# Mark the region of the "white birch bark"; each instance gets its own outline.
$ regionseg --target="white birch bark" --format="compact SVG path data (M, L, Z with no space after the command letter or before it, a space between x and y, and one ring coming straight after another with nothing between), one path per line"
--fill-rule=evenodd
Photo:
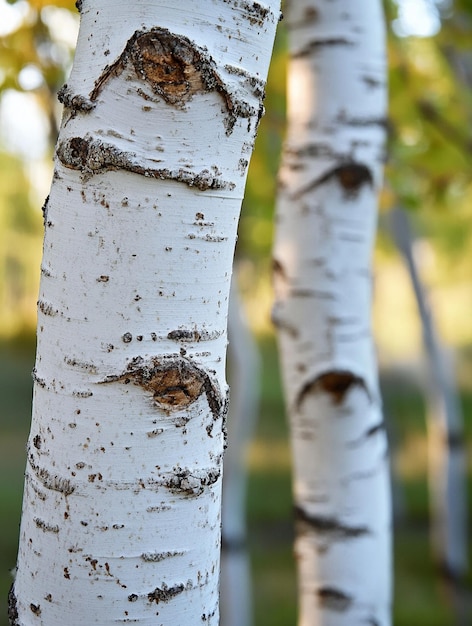
M431 310L419 274L412 245L412 237L408 217L402 210L396 208L391 215L392 231L397 245L403 256L408 269L416 299L423 332L423 339L430 379L427 391L428 470L431 516L431 534L433 554L444 576L454 584L461 580L468 567L466 462L463 421L459 399L454 381L454 369L451 357L447 357L445 350L441 346L435 329Z
M56 153L54 178L45 211L46 227L38 312L38 340L31 433L29 439L17 575L10 597L9 616L14 625L65 625L134 623L168 625L218 624L221 473L227 393L225 367L227 306L236 229L248 164L262 110L262 98L278 15L278 2L156 1L83 0L77 52L70 80L59 95L65 107Z
M372 246L375 234L377 193L381 184L384 153L386 104L386 67L383 19L380 1L372 0L361 4L343 0L330 1L290 0L285 13L289 36L290 58L288 76L288 131L281 170L274 258L275 303L272 317L277 327L287 405L291 427L294 470L293 484L296 519L296 554L299 582L299 626L354 626L364 624L383 626L390 624L391 581L390 498L387 445L381 409L370 317L372 280L370 267Z

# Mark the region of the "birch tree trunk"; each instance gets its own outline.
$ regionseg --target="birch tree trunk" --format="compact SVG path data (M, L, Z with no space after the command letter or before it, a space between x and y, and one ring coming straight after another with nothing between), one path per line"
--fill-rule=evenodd
M373 0L361 4L343 0L332 1L291 0L285 9L289 34L288 131L281 170L274 261L275 304L272 316L277 327L287 405L291 427L294 470L293 484L296 520L296 552L299 582L299 626L354 626L363 624L390 625L391 582L390 497L387 444L381 409L370 318L372 280L370 266L371 250L375 234L377 193L381 184L384 153L386 102L385 44L381 2Z
M76 58L69 83L59 93L65 109L56 151L54 179L44 213L46 227L38 312L38 340L31 433L29 439L17 574L8 605L11 625L65 625L134 623L173 625L218 624L221 474L227 395L225 368L227 306L236 230L248 164L261 114L265 82L278 16L277 0L264 3L208 0L155 1L83 0Z

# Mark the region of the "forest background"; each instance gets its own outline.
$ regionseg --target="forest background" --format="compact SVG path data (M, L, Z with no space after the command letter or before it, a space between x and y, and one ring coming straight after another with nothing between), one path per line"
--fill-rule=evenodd
M423 352L421 328L410 279L390 233L389 214L395 206L408 210L415 235L414 250L440 337L454 371L461 396L468 453L468 494L472 494L472 326L470 319L472 305L472 4L469 0L385 0L389 44L389 79L390 83L389 148L385 185L380 201L379 235L374 260L375 293L374 318L385 410L391 437L396 519L394 623L398 626L445 626L453 623L453 613L444 582L435 567L429 546L426 416L427 369ZM61 108L55 97L70 68L79 18L72 0L0 0L0 529L0 626L6 626L6 598L16 554L27 434L29 428L37 296L43 225L40 208L48 192L52 173L52 154ZM285 122L286 44L283 22L278 33L267 89L266 108L251 165L240 225L237 252L237 274L247 316L256 335L263 359L260 414L255 436L248 452L249 484L248 502L249 540L254 580L255 625L279 626L295 623L296 597L292 542L290 483L290 453L271 322L271 252L277 172ZM471 573L464 584L471 586Z

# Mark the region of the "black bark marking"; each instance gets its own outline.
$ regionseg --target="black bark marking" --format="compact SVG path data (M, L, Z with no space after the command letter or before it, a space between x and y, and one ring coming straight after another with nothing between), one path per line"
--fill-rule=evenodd
M389 130L390 124L388 118L382 117L348 117L343 109L337 117L337 121L341 124L348 126L357 127L368 127L377 126L385 130Z
M91 373L96 373L97 369L95 365L92 363L81 361L73 357L64 357L64 363L72 367L75 367Z
M74 94L66 83L58 92L57 97L60 103L73 111L73 117L79 112L87 113L95 107L95 103L94 103L84 96L79 94Z
M262 26L270 13L270 9L261 5L257 2L248 2L240 1L235 4L243 12L245 18L253 25L257 25Z
M336 180L342 189L346 200L352 200L356 198L364 185L374 186L373 176L370 169L365 165L353 162L346 162L330 170L295 193L292 198L297 199L305 194L332 180Z
M27 457L29 464L35 476L42 484L46 488L61 493L66 497L74 492L75 488L71 483L69 479L52 475L46 468L41 468L36 464L32 453L30 452Z
M136 31L128 41L122 53L114 63L106 66L97 81L90 95L90 99L93 103L98 97L105 84L111 79L118 76L126 69L132 69L138 78L147 84L154 94L169 104L181 109L195 94L215 91L221 95L227 114L226 124L227 134L231 133L238 117L249 117L257 113L254 109L227 90L216 69L216 64L205 48L200 48L186 37L162 28L157 27L147 31ZM145 93L138 89L138 93L145 99L151 99Z
M311 54L319 52L322 48L337 47L339 46L344 47L350 47L355 45L355 42L342 37L334 38L318 39L309 43L303 48L293 53L292 58L298 58L311 55Z
M374 425L369 428L366 433L366 438L369 438L385 430L385 422L383 421L376 424Z
M178 595L183 592L186 588L184 584L179 584L169 587L163 582L161 588L157 588L151 592L147 595L149 602L156 602L157 605L160 602L168 602Z
M39 616L41 615L41 610L40 605L35 605L34 603L30 603L30 609L33 613L34 615Z
M152 393L156 405L166 410L182 410L194 402L205 392L207 400L214 419L220 418L224 405L219 388L210 378L209 374L192 363L180 357L172 355L171 357L156 358L146 361L141 357L136 357L128 364L126 372L119 375L109 376L101 383L108 383L118 381L128 383L132 380L135 384Z
M343 189L346 197L353 198L357 196L363 185L369 185L373 188L373 179L371 171L365 165L354 163L348 163L333 170L332 175L337 178Z
M177 556L182 556L186 553L182 551L165 551L167 552L155 553L143 553L141 556L142 560L146 562L160 562L166 559L171 558Z
M325 392L331 396L333 404L339 405L343 402L348 391L355 386L360 386L368 394L367 388L364 380L348 371L332 371L321 374L314 379L305 383L298 395L296 403L297 407L299 408L307 396L313 393Z
M50 532L54 534L58 534L59 532L59 527L56 525L52 525L39 518L34 518L34 523L35 521L36 526L44 532Z
M265 99L265 88L266 82L259 77L255 75L251 74L244 69L240 67L227 64L224 69L230 74L239 76L244 78L244 83L247 88L249 88L255 97L262 101Z
M212 172L206 169L199 172L194 172L186 169L172 170L165 168L147 168L138 161L136 154L122 151L112 144L88 136L82 137L73 137L58 143L56 154L63 165L70 169L79 170L83 175L85 181L94 175L110 171L124 170L151 178L163 180L174 180L203 191L210 189L234 189L236 184L219 179L216 171Z
M280 261L278 259L274 258L272 261L272 271L274 279L279 279L283 281L283 282L287 282L288 277L284 267Z
M334 587L322 587L316 592L321 606L326 609L338 612L344 612L349 609L353 602L353 597Z
M59 310L55 308L52 304L47 302L43 300L38 300L38 308L44 315L54 317L59 314Z
M8 617L10 626L19 626L18 618L17 601L14 588L14 583L12 583L8 595Z
M221 469L213 469L202 471L192 473L189 469L184 469L178 468L175 474L167 479L165 486L173 493L188 497L195 497L200 495L205 491L205 487L210 486L217 482L221 475Z
M47 224L47 215L48 209L49 195L48 195L45 200L44 203L41 208L42 213L43 217L43 224L45 228Z
M356 448L362 445L367 440L385 431L385 423L386 422L382 421L377 424L375 424L370 427L357 439L349 443L348 445L351 449Z
M83 4L82 0L76 0L75 5L79 13L81 13L82 9L82 4Z
M171 331L167 334L167 338L172 340L185 342L188 341L200 342L201 341L208 341L216 339L222 335L223 331L214 330L212 331L208 331L204 329L199 330L197 329L187 329L183 328Z
M349 526L344 524L335 518L313 515L308 514L302 507L295 506L294 509L295 520L298 534L305 534L311 531L321 535L326 535L339 540L345 540L355 538L369 534L369 529L365 526Z

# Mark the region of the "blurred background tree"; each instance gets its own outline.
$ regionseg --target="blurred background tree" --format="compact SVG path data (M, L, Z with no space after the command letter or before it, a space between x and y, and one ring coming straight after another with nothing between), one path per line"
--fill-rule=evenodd
M469 453L472 439L472 214L472 3L468 0L384 0L389 41L390 84L389 149L375 262L376 298L374 313L386 411L394 428L393 467L398 486L397 510L401 512L396 537L396 587L394 621L397 626L453 624L452 609L438 585L428 545L427 467L420 326L410 282L388 230L386 215L394 205L409 209L416 234L415 253L442 339L456 351ZM21 500L24 449L30 418L31 384L29 375L33 361L35 323L42 236L41 206L48 192L52 173L52 152L61 110L55 94L66 79L71 63L79 19L73 0L0 0L0 397L0 528L0 594L4 599L10 582L7 569L14 564ZM270 276L274 200L280 149L284 133L286 64L284 27L281 22L267 88L266 109L252 161L243 208L237 252L240 284L247 311L263 351L264 367L259 428L249 454L250 475L249 496L250 540L255 582L255 622L258 626L295 624L295 589L291 547L290 459L270 318L272 296ZM468 468L469 501L471 490L471 461ZM6 617L0 614L0 626L6 625Z

